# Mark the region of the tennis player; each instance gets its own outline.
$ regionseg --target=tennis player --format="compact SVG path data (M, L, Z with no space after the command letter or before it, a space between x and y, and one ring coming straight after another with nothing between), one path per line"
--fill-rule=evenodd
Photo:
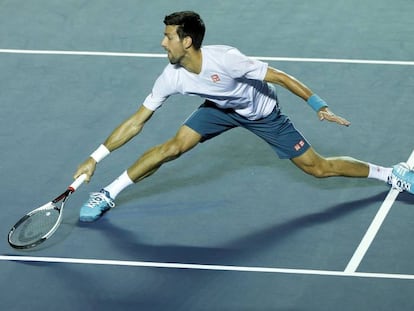
M235 127L242 127L250 131L267 142L281 159L289 159L299 168L305 172L316 177L344 176L351 177L373 178L393 184L401 190L414 191L411 185L414 181L413 172L401 165L397 167L401 174L392 176L393 168L379 166L348 157L324 157L318 154L305 138L294 126L288 117L281 112L277 97L275 85L281 86L303 99L316 113L319 119L334 122L340 125L349 126L350 122L332 112L325 101L298 80L284 72L271 67L266 63L247 57L234 47L213 45L201 47L205 32L205 25L197 13L189 11L172 13L164 18L165 30L161 45L167 51L169 63L155 82L152 90L138 110L117 127L110 135L78 168L74 178L86 173L88 182L96 170L96 164L112 152L122 146L139 133L153 114L173 94L197 95L205 100L184 122L174 137L148 150L115 180L99 192L91 193L89 199L80 209L80 220L86 222L95 221L115 205L114 201L120 192L129 186L151 175L163 164L177 158L197 145Z

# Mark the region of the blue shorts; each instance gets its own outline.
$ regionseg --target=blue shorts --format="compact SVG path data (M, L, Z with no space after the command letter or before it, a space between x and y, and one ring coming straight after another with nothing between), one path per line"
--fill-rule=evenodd
M280 110L276 107L271 114L264 118L257 120L250 120L238 114L233 109L221 109L215 106L212 102L206 101L183 123L198 133L202 136L201 143L235 127L242 127L257 135L269 144L281 159L291 159L299 156L309 149L310 145L303 136L294 126L288 117L280 112Z

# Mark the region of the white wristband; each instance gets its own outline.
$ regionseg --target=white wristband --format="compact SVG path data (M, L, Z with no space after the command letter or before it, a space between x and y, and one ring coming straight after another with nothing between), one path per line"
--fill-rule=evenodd
M105 145L101 144L90 156L91 157L98 163L108 155L110 154L110 152Z

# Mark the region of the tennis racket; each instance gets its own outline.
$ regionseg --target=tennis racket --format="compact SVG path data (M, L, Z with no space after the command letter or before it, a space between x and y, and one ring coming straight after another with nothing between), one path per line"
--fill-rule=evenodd
M10 230L8 236L8 242L13 248L20 249L27 249L32 248L40 244L52 236L58 228L62 220L63 208L69 196L85 181L86 175L84 174L76 179L67 189L67 190L51 201L31 211L21 218Z

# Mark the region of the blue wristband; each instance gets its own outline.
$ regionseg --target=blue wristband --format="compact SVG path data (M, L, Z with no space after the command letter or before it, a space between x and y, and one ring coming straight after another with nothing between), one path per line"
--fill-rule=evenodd
M312 96L308 98L307 102L312 109L317 112L322 108L328 106L326 102L317 95L315 94L312 95Z

